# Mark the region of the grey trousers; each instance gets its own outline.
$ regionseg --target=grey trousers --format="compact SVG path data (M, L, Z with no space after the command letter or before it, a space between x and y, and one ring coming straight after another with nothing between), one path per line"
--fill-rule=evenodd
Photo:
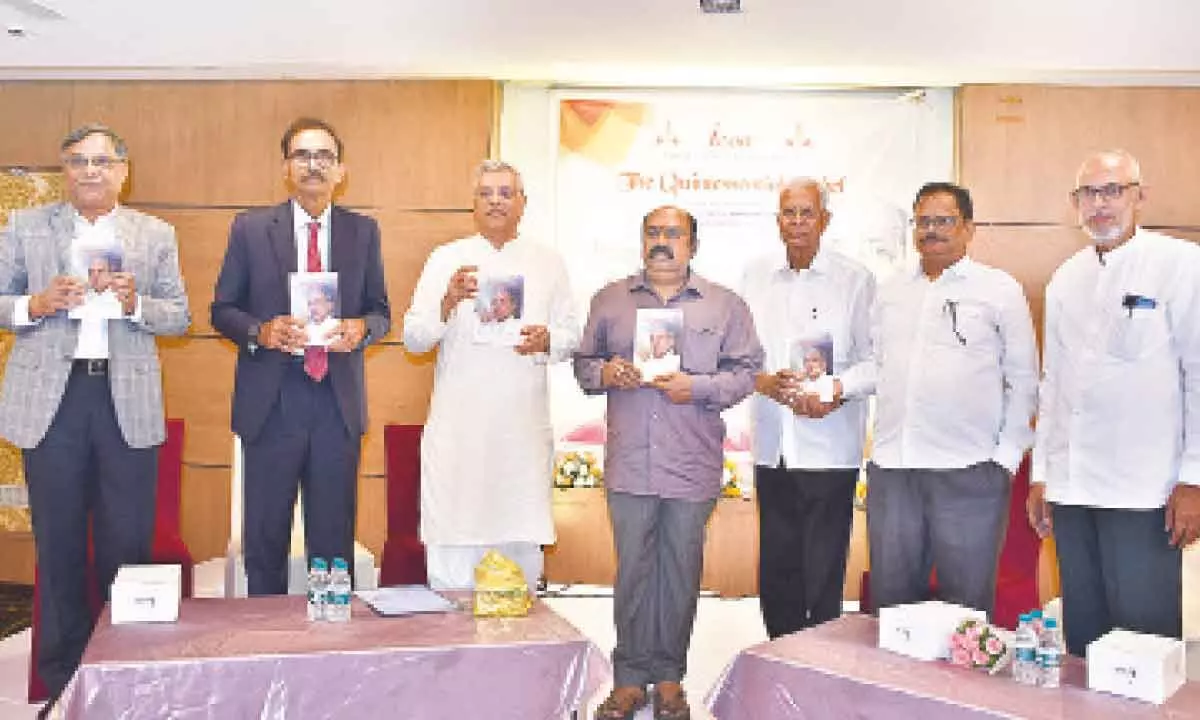
M1064 628L1068 652L1083 657L1089 643L1116 627L1163 636L1181 638L1182 632L1182 551L1170 545L1164 509L1146 510L1109 509L1053 504L1052 513L1062 589Z
M715 499L696 502L609 491L607 497L617 556L617 573L614 590L614 617L617 639L613 653L614 685L640 687L664 681L681 682L686 669L686 658L695 617L702 570L705 527L715 505Z
M1008 524L1011 478L1007 470L993 462L983 462L960 470L884 469L872 464L868 468L869 486L867 508L870 566L870 592L875 608L920 601L928 597L931 570L936 568L938 599L992 613L994 603L997 567Z

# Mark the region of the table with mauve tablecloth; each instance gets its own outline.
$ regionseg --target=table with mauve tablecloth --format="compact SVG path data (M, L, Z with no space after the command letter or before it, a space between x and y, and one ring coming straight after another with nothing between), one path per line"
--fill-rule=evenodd
M1200 717L1200 683L1188 683L1162 707L1087 690L1083 661L1066 657L1061 688L1055 689L1021 686L1004 673L994 676L942 662L922 662L877 648L878 622L865 615L849 615L819 626L752 647L739 653L708 696L708 705L717 720L784 720L820 718L917 718L931 720L967 718L1084 718L1088 720L1162 718L1177 720Z
M162 719L167 717L232 718L419 718L426 720L477 718L528 720L564 718L580 707L611 677L607 659L576 629L539 601L525 618L474 618L468 611L383 619L355 597L350 623L308 623L303 595L259 598L184 600L177 624L112 625L107 608L89 644L79 670L61 700L66 718Z

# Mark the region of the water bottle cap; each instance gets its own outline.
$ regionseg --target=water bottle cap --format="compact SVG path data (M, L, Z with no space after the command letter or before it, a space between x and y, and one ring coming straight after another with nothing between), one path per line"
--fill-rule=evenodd
M1031 612L1031 618L1041 618L1043 614L1041 609L1036 609Z
M333 561L333 568L340 570L347 570L348 566L346 560L340 557L336 557Z
M1030 621L1031 615L1027 613L1019 615L1019 623L1025 623Z
M311 569L318 570L327 570L328 566L325 559L320 557L314 557L311 562Z
M1044 627L1048 629L1056 628L1057 622L1054 618L1050 617L1045 619L1044 623Z

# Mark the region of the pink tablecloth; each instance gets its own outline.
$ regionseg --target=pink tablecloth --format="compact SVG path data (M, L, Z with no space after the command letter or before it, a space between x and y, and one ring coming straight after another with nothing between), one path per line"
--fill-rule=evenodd
M123 720L175 718L239 719L380 718L549 720L563 718L582 705L611 676L608 662L592 643L542 603L535 604L526 619L477 619L464 612L396 618L380 618L356 598L350 624L308 623L303 596L265 598L184 600L177 624L112 626L106 609L86 651L82 666L62 697L66 718L119 718Z
M1081 718L1085 719L1200 718L1200 684L1187 684L1166 705L1159 707L1086 690L1084 667L1081 661L1068 657L1062 688L1054 690L1017 685L1008 675L993 676L940 662L924 663L877 648L877 621L867 616L853 615L786 637L749 648L738 655L708 697L708 705L717 720L777 720L825 718L917 718L925 720L948 718Z

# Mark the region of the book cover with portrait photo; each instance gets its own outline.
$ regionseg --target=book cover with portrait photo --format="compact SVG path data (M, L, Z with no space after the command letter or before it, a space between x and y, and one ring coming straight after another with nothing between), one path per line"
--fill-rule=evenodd
M123 248L114 236L97 233L95 237L78 238L72 245L71 255L72 273L86 284L84 303L71 309L68 314L69 318L78 319L88 317L103 319L118 319L124 316L124 311L111 285L114 274L123 272L124 256Z
M475 330L475 340L480 343L514 347L520 344L525 292L524 276L520 275L481 275L478 280L478 290L475 302L475 309L478 321Z
M289 275L290 311L292 316L304 321L307 335L307 346L327 346L333 342L332 333L339 323L340 309L338 290L338 277L336 272L296 272Z
M683 315L681 309L637 309L633 364L641 371L643 381L648 382L659 376L677 372L681 369L681 358L680 354L683 323Z
M819 333L806 337L795 339L791 342L789 356L791 370L801 377L801 392L812 395L818 395L821 402L832 402L834 398L833 367L833 340L829 333Z

